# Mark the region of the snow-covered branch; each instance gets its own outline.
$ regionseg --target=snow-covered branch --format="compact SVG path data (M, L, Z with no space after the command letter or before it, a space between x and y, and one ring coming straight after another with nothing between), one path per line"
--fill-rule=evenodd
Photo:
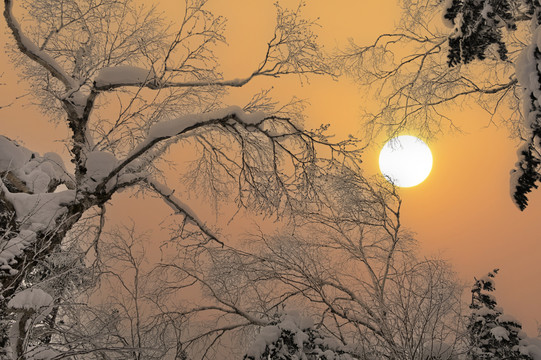
M23 32L13 13L14 0L4 0L4 18L14 37L20 51L31 59L39 64L49 71L51 75L63 83L67 90L73 89L77 88L79 84L70 76L66 72L57 62L55 59L42 50L27 37Z
M196 59L205 61L210 54L202 55L206 51L204 46L216 41L223 41L218 19L213 19L209 21L208 29L197 30L201 33L193 33L193 28L185 35L185 25L197 18L196 14L202 12L203 2L192 7L187 6L184 20L164 60L165 66L162 74L157 74L154 68L147 69L124 65L104 68L99 71L94 81L94 88L98 91L105 91L128 86L146 87L152 89L202 87L241 87L258 77L279 77L283 75L306 75L310 74L329 75L335 74L316 41L316 36L311 29L318 24L301 18L301 10L305 5L302 1L297 8L293 10L285 9L277 4L277 23L273 37L268 43L263 59L257 68L249 76L235 79L225 80L218 79L214 76L207 76L203 79L177 81L176 77L181 74L193 75L201 70L189 64ZM197 37L197 35L203 38L203 44L195 50L190 51L190 46L186 44L188 55L178 66L168 66L170 58L178 46L188 38ZM184 66L190 70L183 69Z
M150 186L175 212L183 214L188 220L194 224L210 239L224 245L213 233L190 207L187 203L183 201L174 195L174 191L165 185L149 177L144 180L148 186Z
M233 106L213 112L185 116L175 119L158 123L152 126L149 131L148 137L132 150L128 156L113 169L103 180L100 186L104 187L108 181L117 175L124 168L160 142L183 134L202 127L218 124L225 124L230 121L234 121L247 126L256 126L266 119L263 113L248 114L244 113L239 107Z

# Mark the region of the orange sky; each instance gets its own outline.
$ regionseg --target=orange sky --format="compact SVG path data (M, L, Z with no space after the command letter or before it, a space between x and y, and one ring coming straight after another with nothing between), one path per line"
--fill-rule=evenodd
M462 279L470 285L474 276L481 276L496 267L502 268L496 281L497 299L506 312L522 320L529 335L535 335L536 320L541 321L541 308L538 301L541 296L541 265L538 260L541 250L540 236L538 226L541 213L541 190L530 196L530 205L524 213L520 212L511 201L509 193L509 172L516 160L516 143L508 138L506 128L487 127L488 115L472 108L453 112L450 117L465 129L466 134L449 134L430 141L434 159L434 169L424 184L400 191L404 201L403 223L416 233L423 252L427 254L438 254L450 260ZM332 123L331 131L342 134L358 132L360 107L369 100L348 80L314 79L301 87L296 77L274 81L256 80L244 89L232 93L231 102L245 102L251 93L265 87L274 86L278 97L288 98L292 95L310 99L312 104L307 111L309 119L308 127L315 127L322 123ZM228 47L222 47L218 53L226 78L242 77L249 74L262 58L266 39L271 35L274 18L273 0L209 0L210 8L228 18ZM394 0L340 0L332 2L325 0L310 0L305 12L310 16L320 18L322 41L328 49L345 44L348 36L361 43L373 40L379 33L391 31L399 16ZM24 98L9 109L0 110L0 133L23 141L30 148L41 153L54 150L65 153L62 145L53 141L65 137L67 131L63 125L56 127L46 122L34 107L21 107ZM3 51L0 60L5 73L2 81L9 85L0 87L0 106L23 92ZM366 171L370 174L377 173L377 145L365 154ZM176 0L154 1L169 14L174 13ZM160 218L159 212L144 216L149 227ZM126 211L116 203L109 215ZM2 40L6 37L5 26L2 21ZM147 203L139 209L149 209ZM288 0L285 5L298 3ZM135 209L132 217L138 217Z
M461 279L471 285L474 276L480 277L496 267L502 269L496 280L496 295L500 306L523 322L525 328L531 336L536 334L537 321L541 321L541 310L539 299L541 295L541 260L541 236L539 232L541 209L541 190L530 195L530 204L525 212L520 212L511 201L509 186L509 172L515 164L517 142L509 138L505 127L489 126L489 115L473 107L451 111L451 119L462 128L464 134L446 134L430 141L435 164L427 181L416 187L400 190L404 202L403 219L405 225L416 233L424 254L438 254L450 260ZM373 40L379 34L392 31L394 25L399 19L400 13L395 0L341 1L331 3L324 0L309 1L306 12L319 19L322 29L320 37L327 49L345 44L348 37L360 44ZM309 98L312 104L308 110L310 125L332 123L331 130L342 134L358 132L360 126L358 116L363 103L371 101L350 81L342 78L338 83L328 79L317 79L298 89L296 95ZM251 53L255 36L246 38L246 29L262 29L261 19L266 18L264 25L269 26L268 20L272 7L259 2L241 1L229 2L221 1L220 11L230 19L228 27L232 35L228 54L238 60L238 53L256 61ZM364 157L367 174L378 173L378 143ZM279 82L272 83L278 90L287 92L290 79L285 87ZM225 6L237 2L243 6ZM245 15L255 13L255 19Z

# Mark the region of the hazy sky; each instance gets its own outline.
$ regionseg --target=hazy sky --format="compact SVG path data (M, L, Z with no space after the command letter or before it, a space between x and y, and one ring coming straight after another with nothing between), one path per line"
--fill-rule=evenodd
M450 118L464 129L465 134L445 134L429 141L434 157L434 166L431 174L423 184L399 191L404 201L403 224L416 233L423 252L427 254L439 254L450 261L463 280L470 284L475 276L482 276L497 266L502 271L496 280L497 296L500 306L523 322L530 335L535 335L536 320L541 321L541 280L541 248L539 227L541 216L541 190L530 196L530 204L526 212L520 212L511 201L509 187L509 172L516 160L516 142L508 138L506 129L489 126L489 116L474 107L450 111ZM341 134L358 133L360 108L371 101L348 79L333 80L318 78L299 86L299 78L292 77L275 81L256 80L246 88L232 94L231 101L246 102L248 95L265 87L274 86L277 96L286 99L294 95L303 98L309 98L312 104L307 111L309 118L308 127L315 127L322 123L332 123L331 131ZM266 46L265 42L272 33L274 18L273 0L209 0L209 7L228 18L228 47L221 47L218 53L226 78L246 77L260 61ZM321 40L329 50L346 44L348 37L362 44L374 39L379 33L392 31L393 24L398 21L399 12L393 0L340 0L332 2L325 0L310 0L305 12L311 17L319 17ZM0 133L24 141L27 147L42 153L48 151L64 151L62 145L53 141L68 134L64 125L56 127L46 122L36 109L18 105L25 103L26 97L8 109L0 110ZM0 87L0 106L11 101L13 97L23 92L3 51L0 63L5 74L1 81L8 85ZM364 156L367 174L377 173L377 143ZM169 14L176 12L175 0L155 2ZM2 21L1 39L6 37L5 25ZM298 3L285 0L284 5ZM146 220L151 223L154 217Z

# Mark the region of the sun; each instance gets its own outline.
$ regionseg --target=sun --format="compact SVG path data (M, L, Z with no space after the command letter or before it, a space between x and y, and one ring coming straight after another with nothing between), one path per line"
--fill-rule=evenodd
M417 185L424 181L428 176L432 168L433 158L429 147L420 139L414 136L404 135L393 138L388 141L383 147L380 153L379 160L380 171L388 181L399 187L412 187Z

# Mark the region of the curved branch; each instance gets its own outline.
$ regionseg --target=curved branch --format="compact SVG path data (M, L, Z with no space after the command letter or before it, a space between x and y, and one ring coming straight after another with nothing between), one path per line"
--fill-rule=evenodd
M5 7L3 15L15 39L17 46L22 53L37 63L50 72L52 76L56 78L64 84L67 89L72 89L77 87L76 81L66 73L56 61L56 60L43 51L30 40L27 36L23 34L22 30L13 13L13 0L4 0Z

